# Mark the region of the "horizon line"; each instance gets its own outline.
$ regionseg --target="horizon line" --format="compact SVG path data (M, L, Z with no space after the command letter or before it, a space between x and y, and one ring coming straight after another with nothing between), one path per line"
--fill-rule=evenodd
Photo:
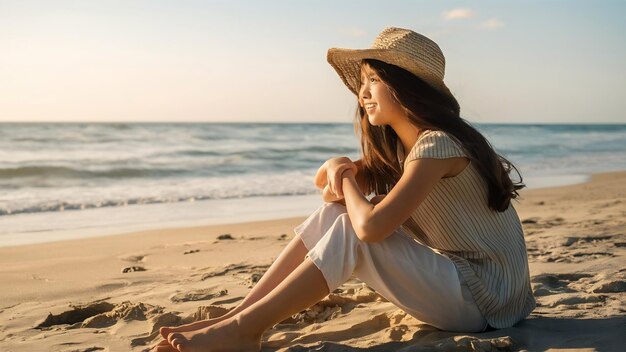
M85 121L78 120L74 121L0 121L0 124L353 124L353 122L323 121L161 121L157 120L153 121ZM626 125L626 121L622 122L533 122L497 122L487 121L483 122L473 121L467 121L471 124L506 125L595 125Z

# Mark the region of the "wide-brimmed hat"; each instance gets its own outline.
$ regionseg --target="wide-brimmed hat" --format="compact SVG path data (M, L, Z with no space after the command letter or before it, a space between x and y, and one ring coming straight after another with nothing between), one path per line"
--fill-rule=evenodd
M343 81L354 94L358 95L360 84L361 60L366 59L374 59L403 68L418 77L437 90L451 97L451 93L443 81L445 70L445 58L438 45L428 38L411 30L391 27L383 30L374 41L370 49L352 49L332 48L328 50L327 59L340 76Z

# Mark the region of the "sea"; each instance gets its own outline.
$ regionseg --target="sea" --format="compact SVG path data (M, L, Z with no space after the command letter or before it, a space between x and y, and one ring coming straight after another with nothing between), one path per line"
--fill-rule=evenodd
M218 224L308 215L322 200L312 182L316 170L327 159L336 156L359 157L359 145L352 124L195 123L1 123L0 128L0 247L72 239L156 228ZM498 152L516 165L529 189L585 182L593 173L626 170L626 124L597 125L475 124Z

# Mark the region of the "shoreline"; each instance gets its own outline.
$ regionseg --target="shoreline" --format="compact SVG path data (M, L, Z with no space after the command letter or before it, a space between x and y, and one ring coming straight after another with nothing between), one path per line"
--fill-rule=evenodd
M246 223L261 220L276 220L309 215L321 204L320 194L309 195L238 198L228 199L206 200L193 202L161 203L64 211L20 214L0 217L0 238L0 248L26 245L123 234L163 228L175 228ZM525 188L523 192L556 187L564 187L588 182L594 177L608 172L592 174L580 174L564 176L545 176L540 179L530 177L524 181L530 181L530 188Z
M31 227L19 232L0 233L0 248L53 242L124 234L166 228L177 228L247 223L256 221L275 220L299 216L313 212L321 203L320 195L306 195L304 196L286 196L239 198L220 200L207 200L192 202L145 204L122 207L99 208L76 211L20 214L0 219L0 227L10 228Z
M158 342L157 327L193 321L237 305L294 235L293 230L305 217L297 217L241 223L177 228L164 228L114 235L0 248L0 280L9 288L0 292L0 349L8 351L48 351L125 350L140 351ZM438 331L407 315L356 279L351 279L333 294L289 323L281 323L264 335L264 351L286 351L291 348L320 349L340 345L346 352L362 349L395 350L409 346L426 349L446 345L456 349L468 344L490 345L493 350L553 350L566 349L619 350L623 345L622 331L626 320L623 309L626 298L626 273L623 269L623 258L626 254L626 171L594 174L588 183L558 187L522 190L520 200L515 206L523 223L528 253L532 287L539 304L531 316L514 327L477 334L463 334ZM90 314L79 319L69 319L74 309L83 309ZM37 328L50 314L58 317L50 326Z

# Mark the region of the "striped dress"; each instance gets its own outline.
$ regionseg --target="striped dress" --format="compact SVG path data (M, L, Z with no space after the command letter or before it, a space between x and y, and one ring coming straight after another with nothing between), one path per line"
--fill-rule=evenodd
M535 301L530 287L527 254L522 228L518 215L511 204L505 212L499 212L489 209L487 201L487 188L473 163L471 161L466 168L456 176L441 179L403 226L408 231L414 235L419 242L434 249L452 260L465 281L479 308L489 325L495 328L509 327L528 316L535 307ZM400 142L398 146L398 158L403 166L415 159L424 158L436 158L440 159L467 156L459 144L445 132L428 130L421 134L418 140L403 162L404 155Z

